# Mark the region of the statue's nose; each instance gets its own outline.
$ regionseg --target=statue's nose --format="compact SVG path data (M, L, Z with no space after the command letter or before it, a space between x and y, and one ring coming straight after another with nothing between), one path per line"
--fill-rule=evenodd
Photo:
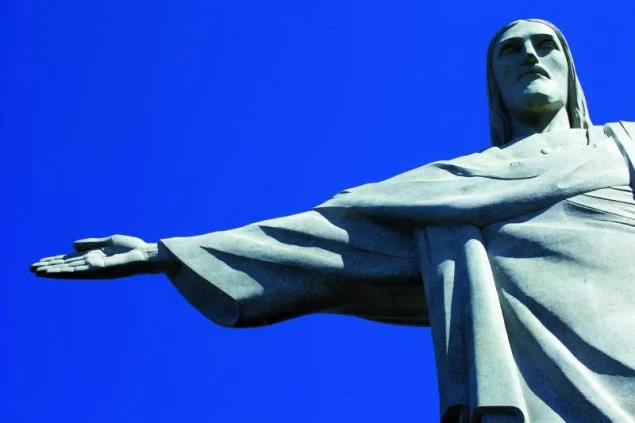
M538 63L538 59L534 44L531 40L526 40L523 44L524 49L523 49L525 54L524 63L526 65L533 65L537 63Z
M538 63L538 59L534 52L528 51L525 57L524 64L529 65L533 65Z

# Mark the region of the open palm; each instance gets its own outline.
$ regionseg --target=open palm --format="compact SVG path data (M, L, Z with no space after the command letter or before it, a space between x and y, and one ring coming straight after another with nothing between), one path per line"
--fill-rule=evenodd
M76 241L72 244L75 252L44 258L30 266L30 270L38 276L52 278L75 279L105 279L123 277L141 273L145 273L148 260L148 243L136 237L121 235L114 235L106 238L89 238Z

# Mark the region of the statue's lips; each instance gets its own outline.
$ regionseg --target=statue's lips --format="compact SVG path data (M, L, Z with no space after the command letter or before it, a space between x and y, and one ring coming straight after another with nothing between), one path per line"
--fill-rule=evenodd
M549 78L549 76L546 70L540 67L535 66L531 68L524 72L519 75L518 79L520 79L528 75L538 75L546 77L544 78Z

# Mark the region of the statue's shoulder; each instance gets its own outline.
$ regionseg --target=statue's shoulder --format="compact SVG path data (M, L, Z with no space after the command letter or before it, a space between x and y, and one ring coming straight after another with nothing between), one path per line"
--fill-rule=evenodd
M625 121L619 121L615 122L606 123L603 127L606 134L615 133L617 128L617 131L621 133L622 131L626 133L634 142L635 140L635 122Z
M620 121L619 124L621 124L624 129L633 141L635 141L635 122L624 121Z
M446 160L430 163L429 166L443 167L448 166L470 167L475 166L480 167L495 164L501 160L508 160L507 155L498 147L487 147L479 151L456 157Z

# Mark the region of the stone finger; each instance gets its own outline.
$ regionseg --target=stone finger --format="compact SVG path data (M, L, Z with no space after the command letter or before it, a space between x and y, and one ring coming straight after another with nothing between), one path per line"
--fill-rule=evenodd
M36 272L36 276L45 276L49 275L60 274L62 270L58 267L46 267L44 268L38 269Z
M103 247L111 243L111 237L105 237L101 238L89 238L78 240L73 243L73 248L77 251L86 251Z
M75 257L70 258L64 261L64 265L65 264L69 265L80 261L84 261L87 259L88 255L87 254L83 254Z
M76 273L80 272L84 272L88 271L92 269L91 266L85 265L81 265L83 266L78 266L74 268L74 270Z
M68 262L68 266L72 268L76 269L79 267L88 265L86 259L81 259L83 260L79 260L69 263Z
M40 262L46 262L61 258L65 256L67 254L59 254L61 255L57 255L43 258L38 261Z

